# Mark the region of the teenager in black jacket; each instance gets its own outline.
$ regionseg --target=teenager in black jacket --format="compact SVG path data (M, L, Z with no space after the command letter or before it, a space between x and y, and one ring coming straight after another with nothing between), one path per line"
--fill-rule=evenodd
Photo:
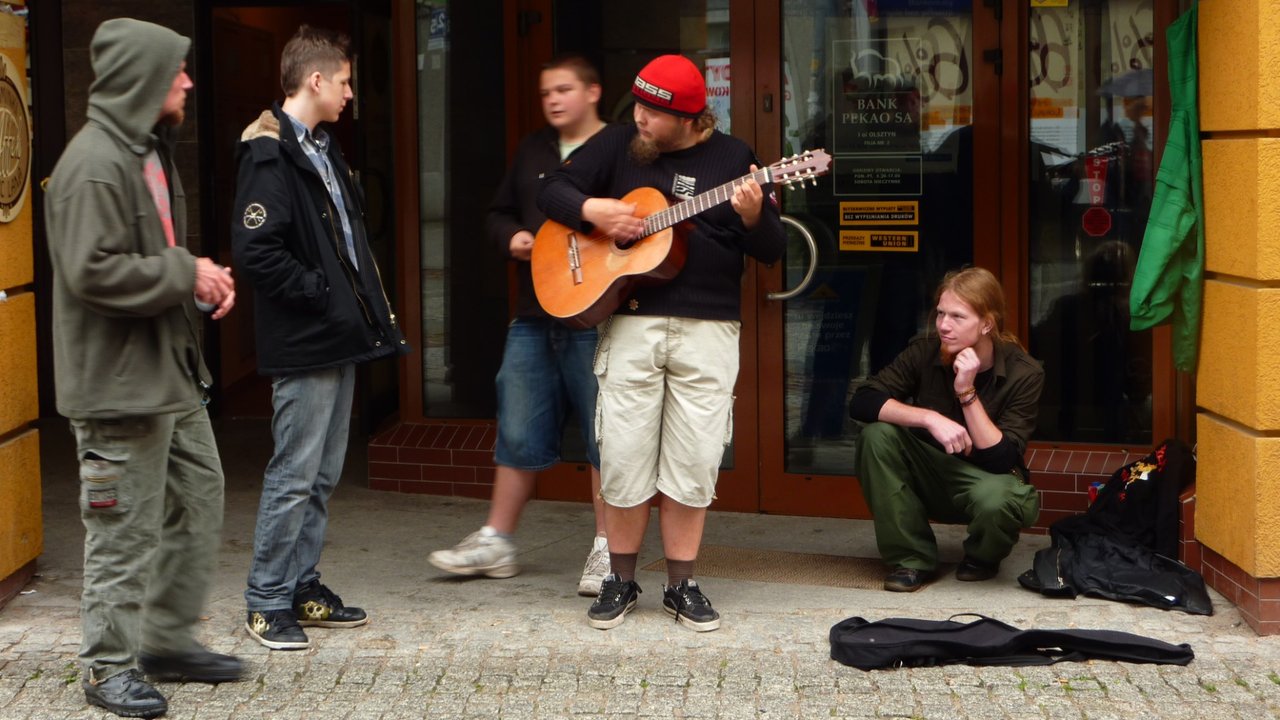
M408 350L388 302L366 235L362 195L335 141L318 125L336 121L352 94L348 38L303 25L283 49L280 78L287 97L245 129L238 150L239 172L231 235L236 269L254 285L258 372L273 377L273 456L266 470L255 532L253 557L248 580L246 629L253 638L270 649L301 649L310 645L301 625L350 628L368 622L365 610L347 606L322 582L317 569L328 517L327 502L339 479L345 458L357 363Z

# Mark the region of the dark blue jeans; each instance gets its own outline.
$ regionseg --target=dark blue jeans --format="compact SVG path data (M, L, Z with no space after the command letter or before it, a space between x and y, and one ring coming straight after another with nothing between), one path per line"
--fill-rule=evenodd
M295 589L319 578L318 565L327 525L327 503L341 476L345 458L354 388L355 366L350 365L273 379L273 455L266 469L255 529L253 555L245 597L250 612L291 608Z

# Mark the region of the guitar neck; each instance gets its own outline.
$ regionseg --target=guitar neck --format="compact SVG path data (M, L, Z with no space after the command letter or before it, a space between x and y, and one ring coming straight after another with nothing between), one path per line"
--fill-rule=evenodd
M772 181L772 167L766 167L746 175L647 216L644 221L646 236L650 235L675 225L731 199L736 188L750 178L763 185Z

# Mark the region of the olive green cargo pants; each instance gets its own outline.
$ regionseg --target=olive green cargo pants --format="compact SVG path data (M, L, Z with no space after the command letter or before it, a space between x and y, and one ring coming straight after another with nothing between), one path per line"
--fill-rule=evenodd
M928 520L968 525L968 536L964 543L965 556L993 565L1007 556L1017 541L1020 529L1031 526L1039 515L1040 499L1037 490L1014 473L994 474L985 471L959 457L947 454L916 437L906 428L877 421L864 427L858 439L857 464L863 495L873 516L877 542L882 557L889 565L933 572L938 564L937 542Z
M202 407L194 411L107 419L71 419L80 470L80 510L86 531L85 546L81 657L86 679L99 681L134 667L139 650L160 654L180 654L196 648L193 630L207 597L222 525L224 497L223 473L207 411Z

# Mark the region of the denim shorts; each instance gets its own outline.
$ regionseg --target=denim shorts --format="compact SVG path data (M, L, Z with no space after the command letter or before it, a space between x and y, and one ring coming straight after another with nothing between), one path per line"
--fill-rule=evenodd
M594 429L597 382L592 368L598 337L596 329L574 330L552 319L517 318L509 325L502 364L496 379L498 434L494 461L499 465L536 472L556 464L561 458L561 440L566 419L571 408L582 429L588 463L599 468L599 454Z

